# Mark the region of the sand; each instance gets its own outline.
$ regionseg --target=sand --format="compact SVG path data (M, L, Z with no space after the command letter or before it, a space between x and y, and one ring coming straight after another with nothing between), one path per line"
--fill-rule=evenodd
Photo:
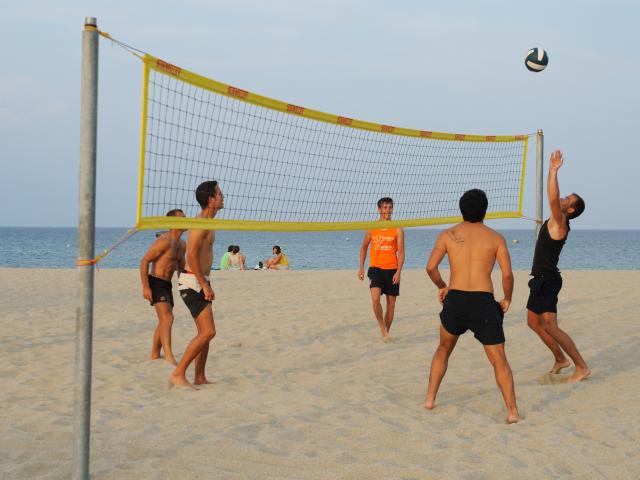
M505 409L483 350L470 333L459 340L433 412L422 408L430 359L437 345L439 321L435 290L421 270L404 271L391 343L382 343L370 307L367 283L357 281L356 271L214 272L216 336L209 358L208 376L217 383L195 392L165 386L171 366L162 360L149 361L152 332L156 324L154 311L141 298L137 271L104 269L96 272L91 443L91 473L95 479L161 479L170 478L261 479L590 478L634 479L640 477L640 271L566 271L560 299L560 325L572 335L594 375L580 384L556 384L543 374L552 365L552 356L525 323L527 272L517 272L513 306L505 318L508 357L513 369L519 406L524 418L518 425L504 425ZM0 477L9 479L68 478L71 473L76 290L76 270L0 269L1 314L0 393ZM179 356L196 330L186 308L176 294L173 351Z

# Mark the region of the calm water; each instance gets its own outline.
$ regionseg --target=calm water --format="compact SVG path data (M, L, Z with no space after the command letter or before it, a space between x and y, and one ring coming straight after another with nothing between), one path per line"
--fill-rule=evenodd
M238 244L247 257L247 265L252 268L257 262L271 255L271 249L274 244L279 244L288 256L293 269L356 269L363 232L323 232L301 233L233 232L221 231L216 233L215 253L216 263L229 244ZM34 228L0 227L0 267L45 268L75 268L77 237L76 228ZM614 231L592 230L572 230L561 256L560 269L610 269L631 270L640 269L640 230ZM99 264L100 268L137 268L140 259L154 239L155 231L144 231L138 233L114 251ZM406 253L405 268L423 268L439 229L405 229ZM525 270L531 266L535 238L533 230L501 230L509 245L514 269ZM98 228L96 234L96 253L100 252L118 240L127 230L119 228Z

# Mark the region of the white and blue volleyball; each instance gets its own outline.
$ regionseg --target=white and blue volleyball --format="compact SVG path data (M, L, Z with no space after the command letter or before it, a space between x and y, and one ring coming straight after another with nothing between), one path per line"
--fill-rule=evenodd
M544 70L548 64L549 59L547 54L545 50L540 48L531 48L528 52L525 58L525 65L528 70L534 72L540 72Z

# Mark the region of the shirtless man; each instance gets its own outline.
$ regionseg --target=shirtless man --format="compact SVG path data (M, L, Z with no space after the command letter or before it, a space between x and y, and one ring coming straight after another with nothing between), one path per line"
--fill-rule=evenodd
M175 272L184 269L185 244L180 238L184 230L173 229L160 235L154 242L140 261L140 270L143 298L149 301L156 311L158 323L153 336L151 359L161 358L160 351L164 351L164 357L166 361L175 365L177 364L171 348L171 332L173 321L173 308L174 304L171 279ZM183 210L175 209L168 212L167 216L185 217ZM148 272L151 263L151 273Z
M533 278L529 281L530 293L527 305L528 324L554 354L555 362L549 373L557 374L561 369L571 366L566 356L567 354L575 364L575 371L566 381L577 382L589 376L591 372L570 336L557 326L557 307L558 295L562 285L562 278L557 267L559 256L570 230L569 220L578 217L585 209L584 199L574 193L564 198L560 198L557 173L563 163L562 153L558 149L551 154L548 176L547 192L551 213L550 218L545 221L540 230L536 244L531 274Z
M186 386L198 389L186 379L186 371L189 365L195 360L195 385L210 384L205 374L205 367L209 350L209 344L216 334L211 302L216 298L209 282L209 276L213 260L213 246L215 238L215 232L208 230L190 229L188 233L185 270L180 274L178 289L183 300L195 320L197 330L197 334L187 346L183 355L175 370L169 376L170 386L177 385ZM202 209L199 218L212 219L224 205L224 198L217 181L205 181L198 186L195 193L196 198Z
M388 341L390 328L394 318L395 306L400 287L401 271L403 267L405 257L404 246L404 232L402 228L380 228L365 232L360 252L358 278L362 281L364 277L364 264L369 246L371 245L370 264L367 275L370 280L370 289L373 311L380 328L383 341ZM381 222L390 221L393 211L393 200L388 197L383 197L377 203ZM386 298L386 311L383 315L381 299L383 293Z
M510 306L513 288L513 277L509 253L504 237L482 223L488 206L487 197L482 190L474 189L466 192L461 198L459 204L464 221L444 231L438 236L426 267L427 273L439 290L439 300L443 307L441 312L440 343L432 359L425 408L433 409L440 384L446 372L448 361L460 335L470 329L481 343L494 370L496 381L504 399L507 409L506 423L514 423L519 420L512 373L504 348L503 318ZM497 303L494 298L491 275L496 259L502 273L503 300ZM443 280L438 268L445 255L448 255L450 266L450 280L448 286Z

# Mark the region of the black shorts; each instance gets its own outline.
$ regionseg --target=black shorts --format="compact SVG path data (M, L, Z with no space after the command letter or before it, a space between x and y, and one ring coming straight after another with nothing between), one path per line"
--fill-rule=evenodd
M370 267L368 270L367 275L370 280L370 288L380 288L382 293L389 296L399 296L399 292L400 284L393 284L393 277L397 270L398 269L383 269L376 267Z
M445 298L443 308L440 314L441 323L447 332L457 336L471 330L476 338L484 345L493 345L500 344L505 342L503 323L504 314L499 304L495 300L492 293L486 292L450 290Z
M530 293L527 304L527 309L538 315L548 312L557 313L558 295L562 287L562 277L559 275L553 275L551 276L536 276L530 279L528 285L530 289Z
M169 303L173 308L174 304L174 301L172 293L172 284L170 281L166 280L150 275L148 275L149 284L152 294L152 298L151 305L155 305L157 303L165 302Z
M194 320L209 304L210 306L212 302L205 299L203 289L198 292L192 289L188 288L189 289L180 290L180 294L185 304L189 310Z

